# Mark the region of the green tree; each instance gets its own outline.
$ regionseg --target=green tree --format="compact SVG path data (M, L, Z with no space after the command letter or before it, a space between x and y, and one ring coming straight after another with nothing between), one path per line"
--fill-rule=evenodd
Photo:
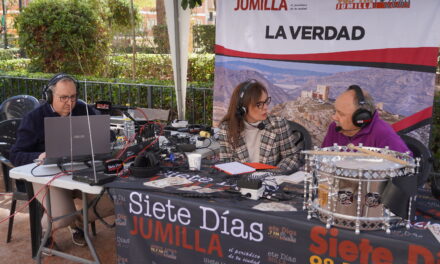
M108 0L109 13L108 20L109 25L111 29L115 31L124 32L132 29L131 22L130 2L126 0ZM135 25L137 25L140 23L141 19L138 9L135 6L133 13Z
M59 72L61 71L70 73L91 74L96 73L109 51L109 45L110 41L108 32L101 18L98 13L89 2L76 0L61 0L57 1L49 0L34 0L17 17L15 21L15 26L18 32L20 45L25 51L27 55L31 60L31 69L35 71L50 72Z
M193 36L194 50L198 53L214 53L215 49L215 25L194 25L193 28Z
M202 0L182 0L181 3L182 8L185 9L189 6L190 9L194 8L198 6L201 6L202 4Z

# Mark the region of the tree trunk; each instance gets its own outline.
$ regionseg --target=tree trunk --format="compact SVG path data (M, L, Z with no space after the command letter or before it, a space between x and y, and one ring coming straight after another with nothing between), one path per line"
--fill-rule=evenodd
M131 20L132 34L132 75L132 79L135 80L136 74L136 31L134 17L134 9L133 0L131 0L130 13Z
M156 0L156 9L157 21L157 25L161 25L166 24L165 9L164 0Z

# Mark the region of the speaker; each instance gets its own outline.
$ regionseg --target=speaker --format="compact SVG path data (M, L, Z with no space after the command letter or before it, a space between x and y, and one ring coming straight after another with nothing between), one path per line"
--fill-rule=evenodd
M131 176L138 178L147 178L155 176L160 169L160 163L158 159L156 157L155 153L150 151L147 151L137 156L134 162L129 168L129 169Z
M366 103L364 95L361 88L357 85L352 85L346 90L354 90L359 107L353 114L352 117L352 121L355 126L358 127L362 128L371 123L373 115L370 111L363 107Z
M53 93L52 89L50 89L51 86L55 86L61 79L70 79L75 85L76 91L78 95L79 93L79 86L77 80L71 76L67 74L63 73L59 73L54 76L49 80L47 85L45 87L43 93L43 99L50 104L54 103L53 102Z
M248 80L242 85L241 86L238 95L237 114L239 117L243 118L246 114L247 110L245 106L243 104L243 99L247 89L251 86L258 82L254 79L250 79L252 80Z

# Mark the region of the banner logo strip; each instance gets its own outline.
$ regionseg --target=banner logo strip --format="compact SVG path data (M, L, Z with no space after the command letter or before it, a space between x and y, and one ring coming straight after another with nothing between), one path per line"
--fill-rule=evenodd
M391 125L396 132L408 132L419 127L420 127L420 125L426 123L423 121L429 120L432 116L432 106L430 106L418 112L399 121Z
M430 68L434 68L438 65L436 59L438 52L438 47L402 48L379 49L371 50L350 51L327 53L301 54L262 54L238 51L226 48L220 45L216 45L216 54L237 57L260 59L280 60L287 61L328 62L333 62L333 61L341 63L347 62L360 63L385 63L397 65L408 65L427 66Z

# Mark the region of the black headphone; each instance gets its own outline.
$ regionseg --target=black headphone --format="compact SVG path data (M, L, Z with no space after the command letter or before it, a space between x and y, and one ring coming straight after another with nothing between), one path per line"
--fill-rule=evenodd
M156 176L160 169L160 162L157 158L155 153L151 151L146 151L146 152L139 154L136 158L134 162L129 168L129 169L131 176L138 178L147 178L151 177Z
M236 112L239 117L243 118L245 115L247 111L246 107L243 104L243 99L246 92L249 87L257 83L257 80L253 79L249 79L251 80L248 80L244 83L241 86L238 95L238 99L237 110Z
M352 121L355 126L358 127L362 128L366 126L370 123L371 123L373 115L370 111L365 108L365 104L366 104L365 98L361 88L357 85L352 85L346 90L354 90L356 95L356 97L359 107L353 114L352 117Z
M67 74L63 73L58 73L60 74L57 74L49 80L47 85L45 87L43 93L43 99L46 100L47 103L52 104L53 100L53 92L51 88L49 87L55 86L60 80L65 79L70 79L75 85L76 91L78 95L79 93L79 86L77 80L75 79L71 76Z

